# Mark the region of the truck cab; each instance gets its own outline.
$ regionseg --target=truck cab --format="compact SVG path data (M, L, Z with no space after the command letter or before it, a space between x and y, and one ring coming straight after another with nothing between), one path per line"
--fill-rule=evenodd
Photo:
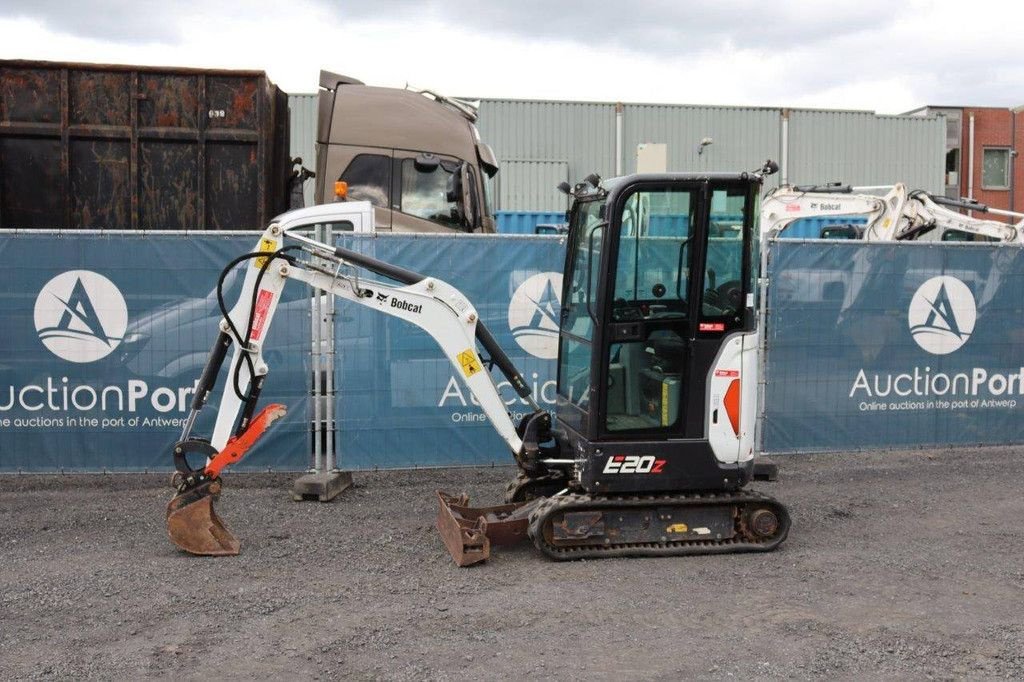
M292 210L275 217L272 222L276 222L285 230L308 228L312 229L319 225L331 225L333 232L370 233L374 231L374 207L369 201L348 201L329 204L321 204Z
M368 86L353 78L321 70L318 109L316 203L333 203L335 182L344 181L348 187L348 199L373 203L377 231L405 232L492 233L496 231L487 196L486 181L498 172L498 164L490 147L480 141L475 125L477 108L470 103L428 92Z

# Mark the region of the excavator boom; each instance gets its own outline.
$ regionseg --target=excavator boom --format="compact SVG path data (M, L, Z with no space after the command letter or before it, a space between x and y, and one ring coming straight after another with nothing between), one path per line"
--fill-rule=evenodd
M550 439L550 416L536 404L529 385L479 319L477 311L459 290L436 278L427 277L340 247L335 248L273 223L263 233L254 251L234 259L223 272L217 292L223 315L218 336L198 385L184 431L175 446L176 494L167 507L167 530L174 544L191 553L201 555L237 554L240 545L214 510L213 503L222 488L220 476L224 468L241 460L271 424L285 414L284 406L272 405L252 417L269 368L263 358L263 347L285 284L294 279L317 290L407 321L426 331L444 352L518 462L524 469L541 469L541 443ZM234 349L211 440L192 437L194 422L213 390L216 379L230 348ZM514 424L497 387L477 349L478 343L515 391L534 409L518 426ZM238 302L228 311L221 289L229 269L244 266L247 270ZM379 281L358 276L360 268L398 283ZM190 453L207 458L205 464L195 469L187 460ZM322 207L317 207L316 221L330 221Z

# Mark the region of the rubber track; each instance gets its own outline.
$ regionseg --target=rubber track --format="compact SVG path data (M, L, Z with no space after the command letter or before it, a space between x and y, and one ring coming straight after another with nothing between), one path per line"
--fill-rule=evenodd
M552 559L561 561L594 558L653 556L675 556L724 553L763 552L774 550L786 539L791 523L787 510L774 498L751 490L729 493L653 496L594 496L579 494L571 494L547 499L530 515L528 534L538 549ZM569 547L556 547L547 543L541 530L555 514L567 511L582 511L649 507L653 510L670 506L696 506L747 505L753 503L771 506L779 518L780 528L774 537L762 541L751 537L742 525L743 513L735 520L735 537L725 540L684 539L676 541L608 544L601 542L590 545L580 545Z

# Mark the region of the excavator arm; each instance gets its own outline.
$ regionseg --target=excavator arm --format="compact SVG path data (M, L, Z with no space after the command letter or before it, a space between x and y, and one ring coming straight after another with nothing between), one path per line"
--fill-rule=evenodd
M889 187L855 188L833 185L806 187L782 186L767 195L761 207L761 239L766 240L777 237L799 220L809 218L858 218L864 221L862 238L867 241L912 241L920 239L944 241L976 238L987 241L1010 243L1024 243L1024 214L994 209L975 201L950 199L935 196L921 190L908 191L902 182ZM958 209L1016 218L1020 221L1013 225L996 220L979 218L961 213ZM868 194L868 190L887 190L884 195Z
M1010 243L1024 243L1024 214L994 209L975 201L950 199L931 195L921 190L911 192L901 220L887 238L899 240L914 240L934 232L932 238L944 241L978 238L983 241ZM976 218L971 215L965 215L954 209L961 209L1022 219L1013 225L997 220Z
M219 333L201 377L180 439L174 449L176 495L167 508L168 531L173 542L186 551L204 555L237 554L239 545L214 512L212 502L221 491L220 473L225 466L239 461L271 424L284 414L284 406L273 404L256 413L258 400L269 370L262 351L287 281L305 282L316 292L323 292L412 323L426 332L437 343L524 471L537 473L563 462L541 458L544 442L550 440L550 415L537 404L527 383L481 321L472 303L458 289L436 278L427 277L340 247L326 245L273 223L262 235L255 250L232 260L222 274L218 286L218 298L223 314ZM221 366L233 347L227 381L222 393L212 437L208 440L192 436L196 418L214 389ZM485 364L496 365L520 397L534 410L515 426L499 390ZM222 290L227 273L236 266L247 268L239 299L229 311L225 305ZM394 280L397 284L359 277L360 269ZM187 459L190 453L207 458L204 465L194 469ZM486 364L477 350L477 342L489 354Z

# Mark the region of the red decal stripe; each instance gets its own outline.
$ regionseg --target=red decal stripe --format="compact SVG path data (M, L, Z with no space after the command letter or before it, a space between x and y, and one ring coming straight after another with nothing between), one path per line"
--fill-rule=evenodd
M267 319L270 306L273 300L274 294L270 291L261 289L258 294L252 322L251 340L256 341L260 340Z

